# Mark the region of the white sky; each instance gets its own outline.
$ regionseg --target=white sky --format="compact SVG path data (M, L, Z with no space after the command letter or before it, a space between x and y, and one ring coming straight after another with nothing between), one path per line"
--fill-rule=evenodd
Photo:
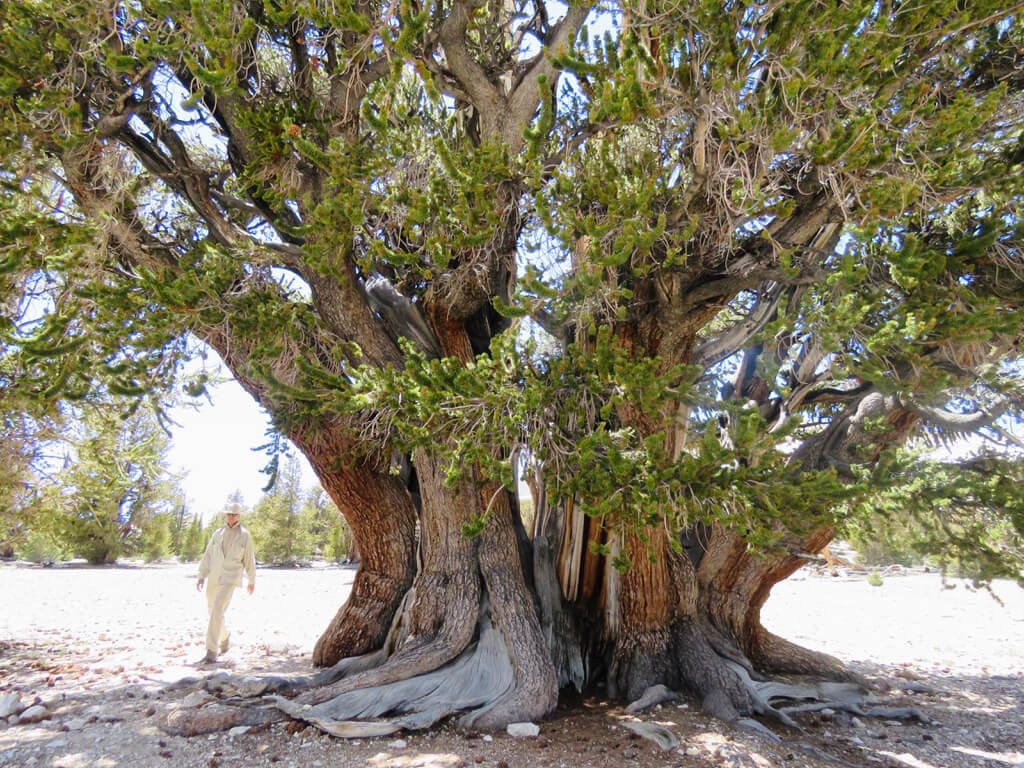
M181 407L173 411L172 416L179 426L172 428L172 445L169 459L173 470L187 473L182 484L190 503L190 511L201 514L206 522L224 507L228 495L237 490L242 493L246 505L250 507L257 502L268 479L261 471L269 459L264 452L251 450L269 441L265 433L269 419L252 398L234 380L207 387L213 403L205 403L197 409ZM303 486L307 488L317 481L303 456L293 448L304 469Z

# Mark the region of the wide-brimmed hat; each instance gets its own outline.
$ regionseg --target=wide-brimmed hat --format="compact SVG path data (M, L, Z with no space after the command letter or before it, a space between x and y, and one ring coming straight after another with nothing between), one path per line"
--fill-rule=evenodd
M225 508L224 513L226 515L230 514L243 515L244 511L244 507L240 504L236 503L232 503Z

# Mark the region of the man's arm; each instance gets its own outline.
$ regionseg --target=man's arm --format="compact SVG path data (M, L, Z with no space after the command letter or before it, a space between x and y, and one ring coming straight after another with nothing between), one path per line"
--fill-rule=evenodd
M250 595L254 592L255 572L255 557L252 536L246 530L246 540L244 556L244 566L248 579L248 586L247 590Z

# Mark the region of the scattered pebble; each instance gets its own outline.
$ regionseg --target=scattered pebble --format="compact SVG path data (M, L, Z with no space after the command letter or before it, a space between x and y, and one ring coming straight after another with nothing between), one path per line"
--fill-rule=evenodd
M528 738L537 737L541 731L537 724L530 722L522 722L520 723L512 723L507 726L506 730L509 736L520 738Z
M17 714L22 708L21 700L19 694L15 693L11 693L0 696L0 719L8 718L12 715Z

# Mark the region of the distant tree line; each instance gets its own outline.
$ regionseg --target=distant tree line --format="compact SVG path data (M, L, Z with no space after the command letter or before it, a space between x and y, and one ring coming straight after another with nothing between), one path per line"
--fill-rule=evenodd
M199 560L213 531L224 522L223 514L192 508L182 488L182 476L171 471L167 463L170 440L153 411L141 406L128 414L94 403L46 414L4 409L0 416L0 444L4 453L0 473L0 556L41 562L80 558L94 564L111 563L123 558L140 558L150 563L173 558L183 561ZM293 457L286 460L274 486L264 493L244 522L254 535L260 562L287 565L311 559L346 560L352 553L352 535L340 512L318 485L303 489L300 461ZM226 502L243 500L237 490Z

